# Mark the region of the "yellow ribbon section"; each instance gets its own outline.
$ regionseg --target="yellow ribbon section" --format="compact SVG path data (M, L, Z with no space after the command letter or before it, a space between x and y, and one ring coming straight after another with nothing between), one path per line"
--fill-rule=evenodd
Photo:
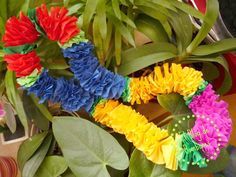
M179 94L183 96L187 96L195 93L197 90L200 84L203 82L202 73L192 68L187 67L183 67L179 64L175 64L173 63L170 67L168 63L166 63L162 66L157 66L155 67L153 72L147 76L136 78L131 78L130 86L131 98L131 104L138 103L139 105L142 101L146 103L151 99L159 94L179 93Z
M125 135L128 141L133 143L135 147L144 153L149 160L157 164L166 164L166 168L168 168L172 170L176 170L178 166L177 155L176 156L177 150L177 145L173 137L168 135L167 130L163 130L159 128L153 123L148 121L145 117L134 110L129 106L121 104L117 101L111 100L103 101L97 104L94 111L93 115L96 121L101 123L113 129L117 132Z

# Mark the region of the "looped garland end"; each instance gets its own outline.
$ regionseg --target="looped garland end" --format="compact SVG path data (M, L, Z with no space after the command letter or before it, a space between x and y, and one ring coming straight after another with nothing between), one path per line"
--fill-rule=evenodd
M215 94L212 86L205 81L201 72L189 67L182 67L181 65L173 63L172 64L166 63L161 66L156 66L151 74L138 78L132 78L126 77L113 73L100 65L94 53L94 45L86 39L84 33L76 26L77 18L67 15L68 11L65 7L52 7L49 12L44 4L35 9L29 10L27 17L21 12L19 18L11 17L6 24L6 31L3 37L5 55L3 60L7 62L7 69L16 72L17 81L24 89L40 98L40 103L47 101L61 104L62 108L68 111L76 111L82 108L89 112L94 118L98 122L107 126L119 133L124 134L128 141L132 142L136 148L143 152L148 159L157 164L165 164L166 168L173 170L180 169L186 171L190 164L197 165L200 169L206 167L209 160L214 160L218 157L220 150L226 146L229 140L232 129L232 124L226 103L219 100L219 96ZM159 94L168 94L171 93L177 93L183 96L187 105L194 114L195 123L189 132L183 132L170 136L167 130L158 127L153 123L130 107L114 100L118 99L131 104L147 103ZM70 70L74 73L74 78L70 80L63 78L57 78L50 76L48 70L43 68L40 63L40 59L36 52L36 42L41 37L46 37L51 40L56 41L61 49L64 56L69 59Z

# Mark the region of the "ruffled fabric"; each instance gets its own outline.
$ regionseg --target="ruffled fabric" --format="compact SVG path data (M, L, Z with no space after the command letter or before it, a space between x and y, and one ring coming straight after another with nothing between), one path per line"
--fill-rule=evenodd
M101 66L100 65L96 57L94 56L93 51L93 44L89 43L82 42L78 44L73 44L71 48L63 49L63 56L71 59L69 62L71 71L74 73L75 77L80 83L81 86L87 91L95 95L99 96L103 98L107 98L111 99L113 98L117 99L120 98L125 87L126 82L125 78L119 75L113 73L109 71L105 68Z
M31 87L27 88L28 92L31 93L35 94L36 96L40 98L40 103L42 103L45 101L50 101L54 103L60 103L63 109L67 110L68 111L76 111L82 108L89 112L94 102L97 98L80 87L79 83L73 80L67 80L63 78L57 79L52 78L48 75L48 71L44 70L41 74L39 78Z
M207 167L206 159L203 157L200 151L202 147L192 139L191 135L186 133L184 133L180 135L177 134L176 136L176 140L178 143L178 158L180 170L187 171L190 164L199 166L201 168Z
M58 41L62 44L66 43L68 41L73 37L77 35L80 31L76 24L77 23L77 19L76 17L72 17L67 15L68 11L65 7L51 7L50 12L49 14L45 4L40 5L42 6L36 9L36 13L38 21L40 25L43 29L47 35L49 39L54 41Z
M37 69L35 69L30 75L23 77L17 78L17 83L21 86L25 88L31 87L38 79L40 75L39 73L42 72Z
M178 167L178 163L176 157L177 153L176 148L176 143L173 137L168 135L167 130L163 130L159 128L153 123L149 123L146 118L135 111L129 106L124 106L126 105L121 104L117 101L110 100L108 101L103 101L98 104L95 108L93 115L96 121L101 123L113 129L117 132L125 135L127 140L133 143L135 147L144 153L148 159L157 164L166 164L166 168L168 168L175 171Z
M40 58L37 55L35 51L32 51L32 52L25 54L12 54L6 55L5 54L4 59L7 63L8 64L7 67L9 70L14 71L16 72L16 76L18 77L22 77L30 75L35 69L40 70L41 68L40 62Z
M33 23L31 22L29 18L22 13L20 13L20 16L18 20L16 17L12 17L7 21L5 29L6 29L3 38L4 45L5 47L22 45L26 44L30 44L35 43L39 36L39 34L35 28Z
M227 103L223 101L218 101L219 97L212 88L212 85L209 84L206 88L204 92L200 95L194 97L189 105L189 107L196 116L197 117L195 123L194 127L192 129L192 135L195 141L203 146L203 151L205 155L208 159L215 160L218 156L220 152L220 148L226 147L229 140L232 129L232 121L229 116L228 107Z
M69 40L69 41L62 45L59 43L60 47L64 49L68 48L73 46L73 44L78 44L82 42L87 43L88 41L89 40L85 38L85 33L82 31L80 31L80 33L74 37Z
M146 103L151 99L157 95L160 94L178 93L183 96L185 96L193 94L197 91L199 86L203 81L202 77L202 73L192 68L186 67L182 67L181 65L173 63L170 67L168 63L165 63L162 67L158 66L154 68L154 72L153 72L147 76L138 78L131 78L130 88L131 92L131 104L137 103L139 104L142 102Z

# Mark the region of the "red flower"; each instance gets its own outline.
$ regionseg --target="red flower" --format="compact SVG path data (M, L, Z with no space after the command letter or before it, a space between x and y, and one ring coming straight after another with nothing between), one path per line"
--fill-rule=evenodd
M79 33L79 29L76 24L77 20L77 18L75 17L67 16L68 11L66 8L62 7L52 7L50 11L50 13L49 14L45 4L44 4L40 6L42 7L38 7L36 11L37 12L37 16L40 26L43 28L47 35L49 39L53 40L58 41L62 44L66 43L67 41Z
M29 18L22 13L20 13L20 16L18 20L16 17L12 17L7 21L6 25L6 29L5 33L3 37L3 42L4 42L6 47L11 46L16 46L21 45L34 43L37 40L39 36L39 34L35 28L34 24L31 22Z
M35 52L36 51L32 51L32 52L25 54L12 54L6 55L5 54L4 59L8 64L7 68L10 70L14 71L16 72L16 76L19 77L30 75L36 68L39 70L41 69L40 60L40 59Z

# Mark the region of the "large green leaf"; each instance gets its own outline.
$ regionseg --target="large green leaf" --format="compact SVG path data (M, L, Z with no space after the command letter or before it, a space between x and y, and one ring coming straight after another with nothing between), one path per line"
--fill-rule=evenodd
M157 165L148 160L147 159L144 154L136 149L135 149L132 154L130 162L129 173L129 177L181 177L181 172L179 171L175 171L167 169L164 165Z
M65 172L68 167L64 158L59 156L50 156L46 157L40 166L35 175L35 177L57 177L61 175L61 174Z
M199 31L197 35L191 43L186 49L187 53L191 54L195 49L202 41L207 35L209 31L210 31L216 20L218 16L219 12L219 5L218 0L208 0L207 2L207 6L206 15L205 15L203 23L200 30Z
M34 177L35 174L38 169L43 161L47 153L51 143L52 137L52 135L48 135L43 141L43 143L41 145L34 154L25 164L23 168L22 175L22 177Z
M196 166L190 166L188 170L188 173L201 174L210 174L215 173L221 171L226 168L227 165L229 160L229 155L226 149L222 149L220 154L218 158L215 160L211 161L208 163L206 168L200 168Z
M94 124L84 119L80 119L72 117L56 117L53 121L53 131L56 139L70 168L76 176L81 177L108 177L110 176L106 168L107 165L112 167L116 169L122 170L127 168L129 163L128 158L125 152L116 140L108 133Z
M25 111L24 110L23 104L21 100L20 96L17 89L15 87L16 83L15 82L15 76L13 72L11 71L7 71L5 79L6 91L9 101L13 104L16 111L18 115L20 120L26 131L28 131L28 123Z
M38 134L37 134L23 142L20 147L18 151L17 158L17 160L20 170L23 170L23 168L25 164L32 156L37 150L42 143L47 134L47 132L42 133Z
M102 39L104 39L105 40L107 36L107 24L106 9L106 0L99 0L97 8L97 14L98 22L100 33L102 37Z
M224 39L220 41L213 43L205 45L201 45L196 48L193 52L192 54L198 56L204 56L213 54L218 53L223 53L227 51L231 51L236 49L236 38L231 38L227 39Z
M159 95L158 94L157 99L160 105L173 114L165 119L160 123L164 125L169 122L168 126L168 130L170 134L172 133L185 132L193 127L195 119L191 117L192 113L190 109L186 106L185 102L182 96L178 94L176 94L172 93L174 94L163 95Z
M10 103L6 102L4 102L4 109L6 113L4 117L6 121L7 126L13 134L16 130L16 125L17 127L16 123L16 119L15 116L14 111Z

